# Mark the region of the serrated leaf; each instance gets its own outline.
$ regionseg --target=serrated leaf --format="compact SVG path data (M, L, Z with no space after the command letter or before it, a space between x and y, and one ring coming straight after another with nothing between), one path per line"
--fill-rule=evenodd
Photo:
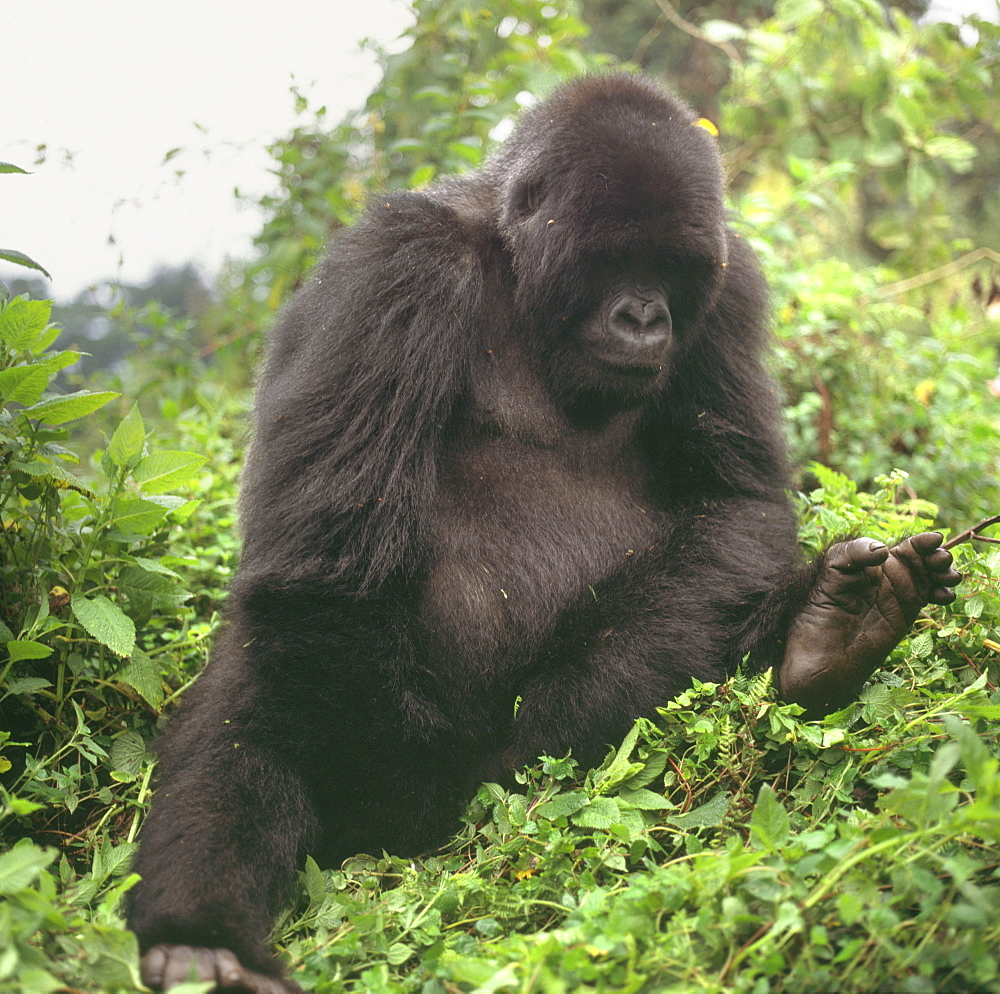
M683 828L693 828L716 827L722 824L729 809L730 801L725 792L720 792L704 804L690 811L680 815L668 816L666 820L671 824Z
M51 647L35 641L25 640L12 640L5 643L12 661L28 659L39 659L48 657L53 651Z
M183 603L190 595L168 576L159 573L146 571L136 565L121 569L118 580L118 588L133 600L148 600L156 608L174 607Z
M138 775L147 752L145 742L140 734L133 729L127 729L115 738L110 750L109 759L112 769L121 772L134 776Z
M110 523L125 538L137 535L148 535L156 528L167 514L168 510L155 503L139 498L125 498L114 501Z
M145 430L138 404L134 404L130 410L117 426L108 444L107 453L110 458L117 466L130 468L137 463L141 455L145 439Z
M620 790L619 799L641 810L669 810L675 808L675 805L662 795L646 789L636 789L632 790Z
M538 807L535 814L540 818L553 819L560 817L573 815L589 803L587 796L582 791L575 791L558 794Z
M595 797L591 802L572 817L573 823L581 827L600 829L606 829L623 822L622 812L616 799L608 797Z
M179 580L183 580L180 575L159 561L137 556L135 559L136 564L145 571L170 577Z
M23 473L30 476L39 483L44 483L57 489L72 490L91 498L95 496L94 492L84 483L57 463L44 462L37 460L31 463L12 461L9 470Z
M159 709L164 699L163 684L157 664L141 649L135 648L130 659L113 677L114 681L132 688L154 709Z
M32 301L18 297L0 311L0 339L16 350L30 349L38 344L48 324L52 305L51 301Z
M24 409L21 413L31 419L50 425L59 425L82 418L104 406L112 400L118 397L118 393L108 391L92 392L83 390L75 393L48 399Z
M88 598L75 593L71 600L72 609L78 621L91 636L120 656L128 656L134 651L136 634L134 623L120 608L103 595L95 595Z
M6 402L29 406L37 403L47 386L52 374L77 362L82 353L71 350L65 350L28 364L14 366L0 373L0 395Z
M147 494L161 494L176 488L192 479L206 461L206 457L198 454L179 451L163 451L150 453L138 465L133 472L133 477Z

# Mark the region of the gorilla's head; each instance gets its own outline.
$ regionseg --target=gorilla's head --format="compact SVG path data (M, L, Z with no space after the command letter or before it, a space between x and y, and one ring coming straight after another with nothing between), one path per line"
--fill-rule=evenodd
M716 144L687 106L646 79L622 73L581 79L564 87L523 117L512 135L488 162L484 173L495 182L497 223L515 274L517 313L536 327L547 323L551 333L539 342L558 374L560 392L638 401L661 387L722 287L727 256L721 164Z

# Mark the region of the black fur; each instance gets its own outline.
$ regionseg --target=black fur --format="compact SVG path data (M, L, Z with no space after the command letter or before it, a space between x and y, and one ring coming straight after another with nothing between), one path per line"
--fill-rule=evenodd
M720 679L751 649L759 666L781 662L780 640L809 590L813 572L799 571L774 388L759 359L766 337L766 290L751 252L725 224L721 165L714 141L687 107L644 78L614 73L572 82L523 118L511 139L475 174L375 200L357 225L339 235L309 285L292 301L275 333L261 381L242 494L243 557L230 597L228 624L206 673L189 693L162 742L158 795L142 834L130 920L145 949L159 942L228 947L252 970L272 972L265 936L306 851L330 866L358 851L416 854L448 839L463 803L483 778L503 777L544 752L590 762L693 678ZM649 328L632 330L648 303Z

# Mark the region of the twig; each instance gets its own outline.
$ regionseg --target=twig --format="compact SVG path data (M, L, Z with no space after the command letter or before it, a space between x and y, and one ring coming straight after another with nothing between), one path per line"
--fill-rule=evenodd
M988 248L981 247L943 266L908 279L888 284L878 289L877 293L879 297L887 297L906 292L931 283L951 275L983 259L988 259L995 263L1000 264L1000 253Z
M697 26L686 20L680 15L669 0L655 0L658 6L669 21L677 27L693 37L718 48L722 51L736 64L742 64L743 60L740 54L734 46L724 41L714 41L706 36Z
M993 544L1000 544L1000 539L987 538L979 533L991 526L1000 522L1000 514L984 519L972 527L958 534L943 544L941 548L948 549L968 541L978 541Z

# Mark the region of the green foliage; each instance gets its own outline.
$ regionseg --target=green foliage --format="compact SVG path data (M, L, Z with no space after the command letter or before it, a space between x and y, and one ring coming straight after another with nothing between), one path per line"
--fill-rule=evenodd
M80 458L68 445L70 423L89 416L119 395L106 391L59 394L51 389L51 378L75 361L79 353L52 350L59 330L48 323L50 303L17 298L0 307L0 645L0 704L0 772L8 835L29 826L72 837L99 811L99 824L133 820L148 783L150 767L141 731L148 734L169 690L165 677L179 684L185 675L178 659L207 633L184 605L190 595L177 571L189 558L170 549L170 532L188 521L199 502L168 494L198 475L206 457L174 449L149 450L143 420L136 406L121 418L89 473L70 472Z

